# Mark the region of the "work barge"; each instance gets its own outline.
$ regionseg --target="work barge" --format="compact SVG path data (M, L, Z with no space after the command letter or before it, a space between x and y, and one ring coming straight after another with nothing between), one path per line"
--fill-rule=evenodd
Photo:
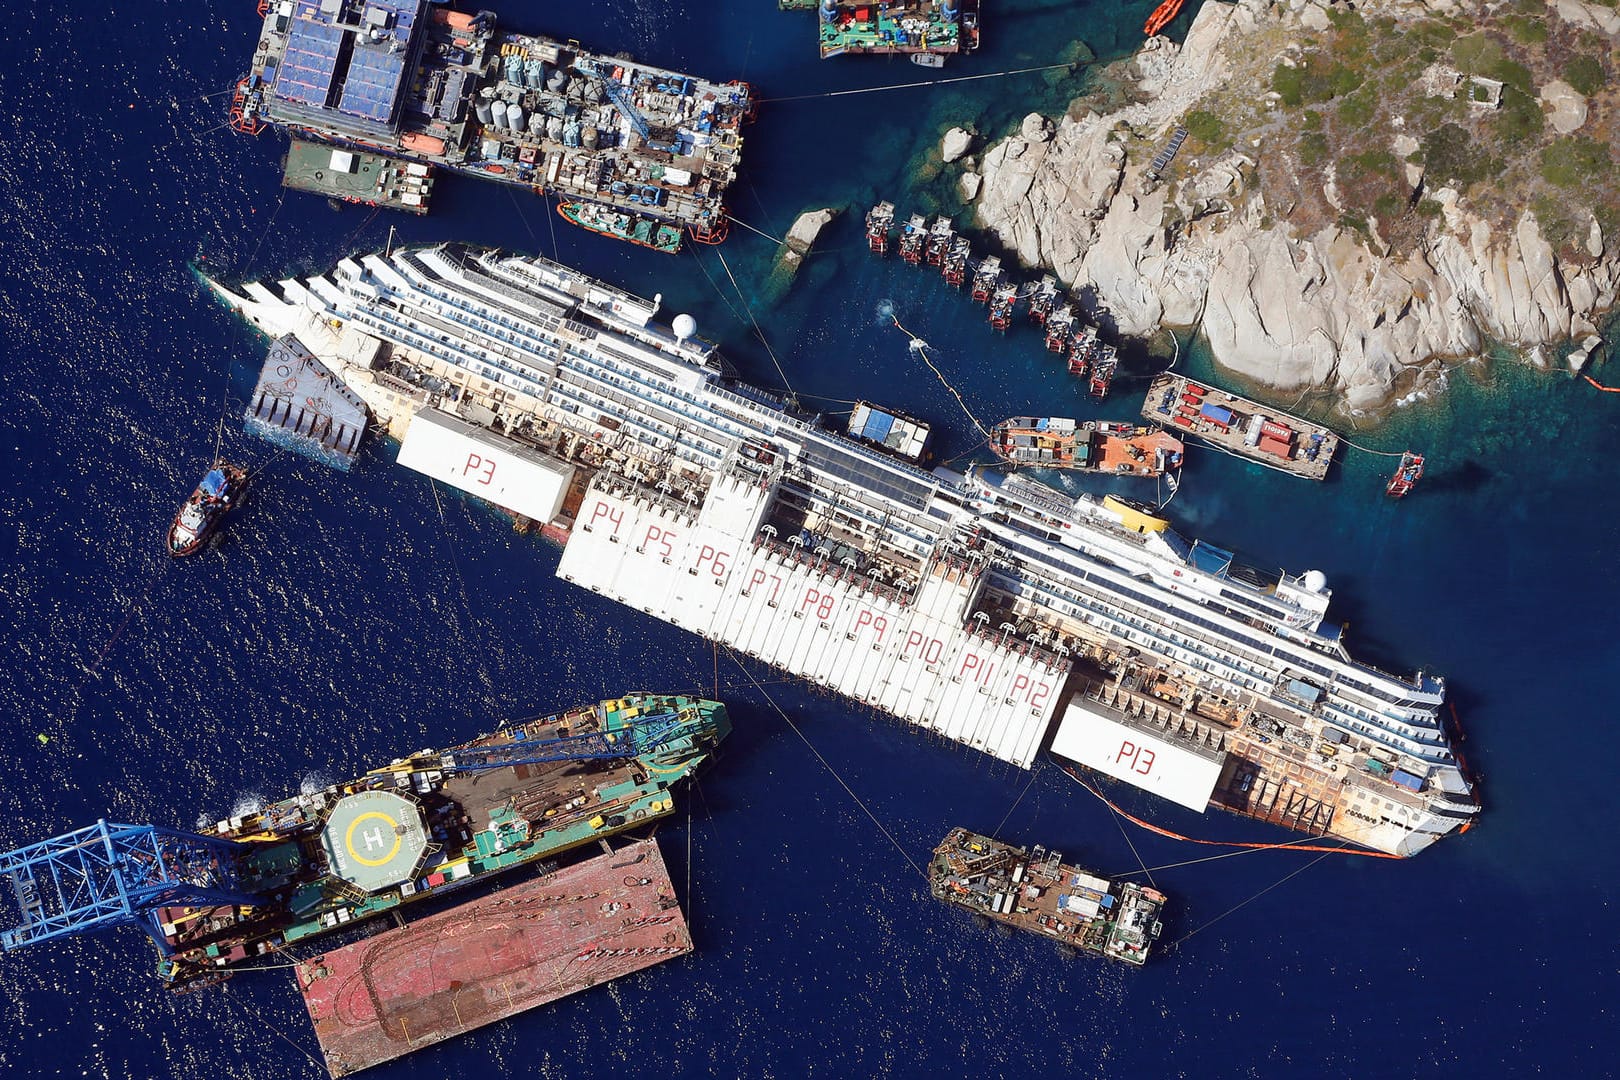
M1161 913L1167 897L1158 890L1131 882L1110 880L1063 862L1061 854L1038 846L1032 851L958 827L952 830L936 849L927 872L933 897L988 920L1045 937L1072 951L1144 966L1152 946L1162 933Z
M1195 438L1237 456L1247 458L1278 471L1316 481L1324 481L1341 440L1331 429L1177 373L1166 372L1153 379L1140 415L1179 434Z
M545 259L446 245L347 258L328 274L214 290L270 336L293 333L370 406L375 423L401 441L400 463L506 508L520 524L538 523L564 547L557 574L569 581L943 737L1027 769L1042 750L1202 812L1213 805L1404 856L1470 824L1480 809L1442 718L1446 684L1430 674L1394 675L1353 659L1327 613L1332 594L1325 574L1257 569L1211 543L1182 536L1154 507L1062 493L1021 474L921 467L829 428L782 397L742 382L686 315L660 320L659 305Z
M270 0L249 72L237 89L231 110L232 126L254 135L267 126L285 127L296 139L323 143L522 187L566 201L596 203L613 215L614 225L594 230L621 239L637 235L639 221L667 224L702 242L719 243L727 232L724 196L740 165L742 125L756 109L751 89L741 81L721 84L655 66L591 53L577 43L501 29L491 13L466 14L425 0ZM311 172L296 155L288 160L290 187Z

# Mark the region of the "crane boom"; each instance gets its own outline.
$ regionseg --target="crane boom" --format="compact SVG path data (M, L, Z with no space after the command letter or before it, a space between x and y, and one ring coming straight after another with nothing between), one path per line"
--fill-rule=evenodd
M612 760L632 757L661 747L680 723L680 713L672 711L644 716L624 728L614 731L598 731L556 738L518 738L508 743L462 749L444 757L440 766L447 771L467 772L522 765L540 764L571 760Z

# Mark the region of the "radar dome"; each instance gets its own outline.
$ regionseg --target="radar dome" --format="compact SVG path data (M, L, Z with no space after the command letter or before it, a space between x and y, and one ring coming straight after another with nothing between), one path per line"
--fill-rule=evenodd
M1309 592L1320 593L1326 589L1327 583L1326 575L1322 571L1313 569L1304 574L1304 586Z
M683 341L694 336L697 328L696 320L690 315L682 313L675 316L672 322L672 328L676 338Z

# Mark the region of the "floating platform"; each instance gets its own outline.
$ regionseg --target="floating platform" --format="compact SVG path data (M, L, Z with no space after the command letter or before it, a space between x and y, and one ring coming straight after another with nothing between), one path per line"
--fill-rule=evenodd
M945 56L973 51L979 44L979 0L896 0L887 4L862 0L822 0L818 6L820 56L825 59L851 53Z
M291 333L272 341L244 419L247 431L346 472L357 456L368 419L368 410L361 398L347 387Z
M331 1077L347 1076L692 951L692 939L655 840L644 840L548 875L299 963L297 977Z
M1277 470L1316 481L1324 480L1341 439L1330 429L1172 372L1154 378L1140 414L1179 435L1195 437L1219 448Z
M1159 918L1167 897L1156 890L1129 882L1112 881L1063 862L1061 855L1038 846L1031 851L957 827L938 845L928 871L933 897L1011 927L1044 935L1073 950L1142 966L1163 929Z
M377 154L292 139L284 164L283 186L352 203L425 215L428 211L433 182L433 168L425 163L407 162Z

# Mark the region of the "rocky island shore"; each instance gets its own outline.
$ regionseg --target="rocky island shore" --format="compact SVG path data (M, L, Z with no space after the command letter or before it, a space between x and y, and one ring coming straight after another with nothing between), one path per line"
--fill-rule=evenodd
M1019 132L962 161L961 191L979 221L1026 265L1050 267L1123 335L1148 335L1162 326L1199 328L1221 366L1279 391L1321 390L1352 412L1376 408L1432 379L1448 359L1470 357L1497 341L1542 364L1583 363L1620 288L1620 196L1609 182L1610 152L1620 120L1620 96L1611 87L1620 11L1580 0L1521 0L1493 5L1443 0L1367 0L1345 3L1205 0L1182 46L1160 37L1100 75L1101 91L1073 103L1064 117L1028 116ZM1149 165L1179 125L1189 131L1177 157L1155 179ZM953 130L945 159L962 158L970 142Z

